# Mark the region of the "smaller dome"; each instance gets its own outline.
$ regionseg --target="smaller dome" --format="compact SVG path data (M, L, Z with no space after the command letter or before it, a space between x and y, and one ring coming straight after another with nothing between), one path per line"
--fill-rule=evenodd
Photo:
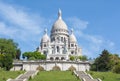
M49 36L47 34L47 29L45 29L45 33L42 38L41 42L49 42L50 40Z
M73 34L73 30L70 31L72 32L71 35L69 37L69 41L72 42L77 42L75 35Z

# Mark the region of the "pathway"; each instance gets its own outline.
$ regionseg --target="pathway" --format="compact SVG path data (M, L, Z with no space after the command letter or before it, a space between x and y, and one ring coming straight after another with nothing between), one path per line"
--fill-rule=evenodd
M15 79L9 79L6 81L29 81L27 80L31 77L32 78L36 75L38 71L29 71L25 72L25 73L20 75Z
M93 77L91 75L86 73L87 72L79 71L74 71L75 74L81 79L83 80L81 81L103 81L99 79L93 79Z

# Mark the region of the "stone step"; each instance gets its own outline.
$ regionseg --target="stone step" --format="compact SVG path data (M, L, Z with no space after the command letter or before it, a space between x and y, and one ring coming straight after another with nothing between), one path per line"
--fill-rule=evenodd
M24 81L20 79L16 79L18 80L9 80L12 81Z
M35 71L29 71L27 72L16 79L8 80L11 81L24 81L26 79L30 79L28 78L37 72Z
M80 78L84 78L85 80L86 81L99 81L96 79L91 79L91 77L89 75L82 71L76 71L76 72Z
M96 79L84 79L87 81L99 81Z

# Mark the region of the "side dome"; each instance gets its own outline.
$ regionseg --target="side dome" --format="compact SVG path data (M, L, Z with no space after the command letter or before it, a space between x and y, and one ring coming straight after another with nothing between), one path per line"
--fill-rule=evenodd
M69 37L69 41L72 42L77 42L75 35L73 34L73 30L70 31L72 32L71 35Z
M66 23L62 20L62 13L60 9L58 13L58 18L55 22L52 27L52 31L59 29L66 30L68 30L67 27Z
M49 42L50 40L49 36L47 34L47 30L46 28L45 33L42 38L41 41L42 42Z

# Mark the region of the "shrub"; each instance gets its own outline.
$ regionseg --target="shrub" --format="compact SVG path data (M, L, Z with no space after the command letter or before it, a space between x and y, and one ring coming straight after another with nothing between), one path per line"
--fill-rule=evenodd
M55 66L51 69L54 71L60 71L61 70L59 66Z
M90 71L90 75L93 75L95 73L91 72Z
M77 69L75 67L71 65L68 69L69 71L73 71Z
M29 79L30 80L33 78L30 76Z
M5 77L1 78L5 81L6 81L6 78Z
M76 59L75 58L74 56L70 56L70 60L72 61Z
M36 70L43 71L44 71L44 68L42 66L38 66Z
M29 60L35 60L35 57L30 57Z
M113 69L114 74L115 73L119 73L120 75L120 64L116 65L115 65Z

